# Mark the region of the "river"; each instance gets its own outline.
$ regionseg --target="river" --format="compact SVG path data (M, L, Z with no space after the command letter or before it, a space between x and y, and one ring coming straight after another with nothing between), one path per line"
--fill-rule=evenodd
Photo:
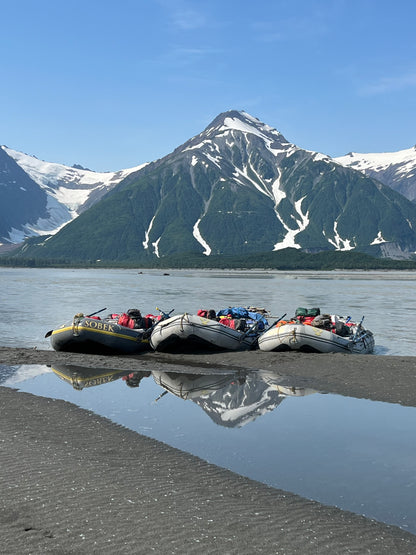
M50 349L49 341L43 337L47 331L69 320L78 312L89 314L106 307L108 312L139 308L144 313L156 313L156 306L166 311L173 309L175 313L194 312L201 308L212 308L216 310L230 306L260 306L266 308L272 316L293 315L297 307L319 307L322 313L334 313L350 317L358 322L364 315L364 325L375 334L376 354L416 356L416 348L412 332L416 327L416 272L370 272L354 271L308 272L185 270L152 271L148 270L96 269L23 269L0 268L2 317L0 321L0 344L4 346L17 346Z

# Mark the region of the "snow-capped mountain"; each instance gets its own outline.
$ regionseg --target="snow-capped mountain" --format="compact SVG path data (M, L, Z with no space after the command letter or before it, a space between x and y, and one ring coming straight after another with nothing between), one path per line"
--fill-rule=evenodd
M341 157L334 158L335 161L347 167L350 167L363 172L364 174L374 178L389 186L403 195L411 201L416 201L416 145L415 147L395 152L385 153L357 153L353 152Z
M2 146L0 150L0 197L2 201L0 211L3 223L0 230L0 241L8 243L20 243L24 238L36 235L53 234L101 198L122 180L143 167L143 165L116 172L100 173L89 170L66 166L61 164L45 162L24 153ZM27 212L27 217L11 219L3 213L9 204L7 197L11 196L16 212ZM31 205L34 201L36 196L36 208L31 212ZM10 220L9 225L4 225L6 219Z
M271 252L290 247L308 252L335 250L353 250L397 258L411 258L416 250L416 205L389 187L322 154L304 150L291 143L278 131L244 112L230 111L219 115L205 130L176 149L170 154L140 169L123 180L98 202L42 244L27 246L26 255L43 258L82 260L140 261L185 253L199 253L207 256L219 254L226 255Z

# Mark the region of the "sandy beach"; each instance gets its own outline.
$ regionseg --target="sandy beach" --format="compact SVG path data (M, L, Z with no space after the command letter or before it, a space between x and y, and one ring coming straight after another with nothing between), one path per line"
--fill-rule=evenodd
M1 481L0 526L3 552L8 554L159 553L283 554L302 553L349 553L400 554L416 552L416 536L397 528L266 486L207 463L193 456L133 432L67 402L44 398L1 387L2 422L0 435L1 447ZM67 363L77 365L134 370L174 370L203 372L205 368L264 370L277 372L285 384L345 395L416 406L416 358L402 357L247 352L192 355L175 355L152 353L136 356L111 357L22 349L0 348L0 363L6 365Z

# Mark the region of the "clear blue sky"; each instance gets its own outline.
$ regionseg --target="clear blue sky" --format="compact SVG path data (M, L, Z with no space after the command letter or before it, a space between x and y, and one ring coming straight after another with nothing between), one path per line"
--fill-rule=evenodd
M160 158L205 128L219 113L231 109L244 110L280 131L290 141L303 148L337 156L351 151L364 152L394 151L409 148L416 144L416 2L412 0L249 0L54 0L0 0L1 27L0 40L1 63L0 80L1 117L0 122L0 143L47 161L70 165L78 163L98 171L117 170Z

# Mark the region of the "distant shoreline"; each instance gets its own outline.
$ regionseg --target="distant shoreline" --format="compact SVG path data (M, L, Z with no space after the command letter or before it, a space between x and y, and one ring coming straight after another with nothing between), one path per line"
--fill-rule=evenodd
M57 268L92 268L113 269L118 268L144 270L157 269L162 270L177 269L200 270L204 269L223 270L273 270L292 271L373 270L416 270L416 256L411 254L406 258L399 259L385 258L380 258L366 252L352 251L322 251L314 253L302 251L295 248L286 248L278 251L227 255L213 255L207 256L201 253L184 253L166 256L162 258L149 257L116 261L112 260L97 260L93 257L78 259L63 255L46 258L36 254L36 242L45 241L45 237L28 239L23 245L18 246L11 252L0 254L0 266L6 267ZM31 254L27 255L28 246Z

